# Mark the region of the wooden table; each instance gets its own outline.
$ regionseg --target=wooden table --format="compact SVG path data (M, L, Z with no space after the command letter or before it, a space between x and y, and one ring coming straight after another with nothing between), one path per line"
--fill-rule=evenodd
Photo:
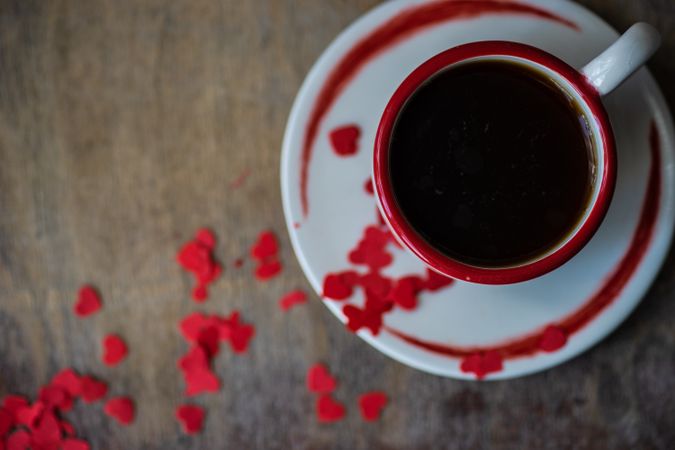
M280 295L294 287L309 289L284 233L278 179L281 138L291 103L310 65L340 30L378 2L374 0L235 0L130 1L1 0L0 5L0 394L16 392L31 396L59 369L70 366L109 381L112 395L130 394L137 402L137 422L125 429L103 415L102 404L79 405L67 416L95 449L248 449L305 448L384 449L492 448L675 449L675 259L672 252L649 294L629 320L598 347L551 371L511 381L483 383L454 381L425 374L388 359L344 329L313 294L311 303L283 315L275 304ZM209 410L203 433L192 438L182 434L172 414L182 400L183 382L174 364L187 347L175 328L179 319L195 309L224 313L237 308L258 328L249 355L223 351L215 362L224 390L193 400ZM650 65L671 105L675 105L675 4L672 0L583 0L586 4L620 30L641 19L653 23L663 33L664 45ZM220 238L216 253L227 267L224 276L213 286L211 299L200 309L188 299L191 280L173 261L178 247L202 225L211 226ZM335 425L318 425L313 414L313 399L303 384L307 367L321 359L340 376L338 398L350 407L347 419ZM230 263L247 253L259 230L276 229L282 238L283 276L263 284L252 279L250 262L237 271ZM364 424L355 406L358 393L383 388L393 400L380 422ZM91 319L78 319L71 312L76 291L84 281L97 285L104 296L105 308ZM100 363L100 340L109 331L123 335L132 349L128 360L113 369ZM251 175L234 191L229 184L247 169Z

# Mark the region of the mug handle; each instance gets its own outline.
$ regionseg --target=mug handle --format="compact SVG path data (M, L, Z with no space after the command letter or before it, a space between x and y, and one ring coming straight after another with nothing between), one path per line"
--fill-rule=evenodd
M582 68L581 72L587 80L597 91L602 96L607 95L621 84L636 71L652 56L659 46L661 39L657 30L652 26L643 22L639 22L630 27L623 35L605 50Z

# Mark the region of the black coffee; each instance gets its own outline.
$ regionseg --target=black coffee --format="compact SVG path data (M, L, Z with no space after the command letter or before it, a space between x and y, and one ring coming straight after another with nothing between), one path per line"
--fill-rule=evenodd
M404 106L395 124L390 147L390 166L393 189L401 210L414 229L432 245L449 256L470 264L489 267L516 264L542 254L563 240L578 223L589 201L595 165L588 125L579 107L547 78L517 63L488 61L468 63L437 74L418 89Z

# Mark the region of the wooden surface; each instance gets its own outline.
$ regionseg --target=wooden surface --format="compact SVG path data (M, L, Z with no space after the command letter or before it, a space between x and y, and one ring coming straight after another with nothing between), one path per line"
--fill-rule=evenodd
M13 391L31 396L58 370L68 365L110 381L112 394L131 394L138 403L138 418L126 429L102 415L102 405L80 406L67 416L96 449L280 449L291 448L398 449L477 448L502 449L675 449L675 258L672 253L645 300L625 324L595 349L551 371L511 381L482 383L452 381L421 373L388 359L345 330L313 295L311 303L283 315L275 304L281 293L297 286L309 290L284 233L278 178L281 139L290 104L311 64L339 31L378 1L374 0L193 0L171 1L149 0L1 0L0 5L0 395ZM215 362L225 386L221 393L194 400L209 410L203 434L184 437L172 415L184 387L174 362L187 348L176 331L176 321L195 308L224 313L238 307L258 328L249 355L235 356L224 350ZM640 19L654 23L663 34L664 46L650 64L672 107L675 103L675 3L671 0L583 0L619 30ZM173 262L177 247L202 225L210 225L220 238L216 254L229 266L202 309L188 300L190 281ZM338 425L317 425L311 397L304 388L306 367L322 359L341 378L337 398L349 405L349 417ZM252 279L250 262L238 271L230 263L244 254L261 229L276 229L282 237L283 276L263 285ZM393 398L381 421L368 425L357 416L356 395L369 389L384 389ZM76 290L84 281L96 284L104 296L105 308L91 319L79 320L70 312ZM106 368L100 361L99 341L108 331L122 334L131 346L130 357L120 367ZM229 183L248 168L252 173L239 190L229 189Z

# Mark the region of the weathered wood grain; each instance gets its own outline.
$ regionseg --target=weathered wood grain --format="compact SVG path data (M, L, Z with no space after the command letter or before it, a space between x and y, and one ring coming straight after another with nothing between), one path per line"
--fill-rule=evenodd
M317 300L286 314L276 313L278 296L294 287L308 288L283 232L278 175L280 142L292 99L312 62L340 30L378 1L374 0L166 0L1 0L0 5L0 394L15 392L31 395L59 369L68 365L110 380L113 394L131 394L138 402L138 420L129 428L122 428L103 415L101 405L79 406L68 416L96 449L236 448L451 449L634 449L675 449L675 258L672 254L646 299L627 323L595 349L551 371L507 382L471 383L436 378L394 363L346 331ZM174 362L186 349L176 330L176 321L195 307L188 299L190 282L173 261L176 248L201 225L211 225L220 237L217 252L228 266L203 310L224 312L238 307L259 329L249 355L236 357L224 351L215 364L225 386L221 394L195 400L209 409L203 434L193 437L182 436L172 415L184 389ZM620 30L640 18L655 24L663 34L664 46L650 65L672 106L675 100L675 4L672 0L583 0ZM324 360L339 374L341 385L336 397L351 407L346 421L332 426L317 425L304 381L306 367L317 360ZM283 238L284 276L264 284L253 281L250 264L239 270L230 267L264 227L278 230ZM365 424L356 414L356 395L374 387L391 393L392 403L379 423ZM105 310L88 320L77 320L70 311L75 292L84 281L97 284L104 296ZM111 369L100 364L100 340L107 331L123 334L132 348L128 361ZM247 168L252 172L242 187L233 192L227 185Z

